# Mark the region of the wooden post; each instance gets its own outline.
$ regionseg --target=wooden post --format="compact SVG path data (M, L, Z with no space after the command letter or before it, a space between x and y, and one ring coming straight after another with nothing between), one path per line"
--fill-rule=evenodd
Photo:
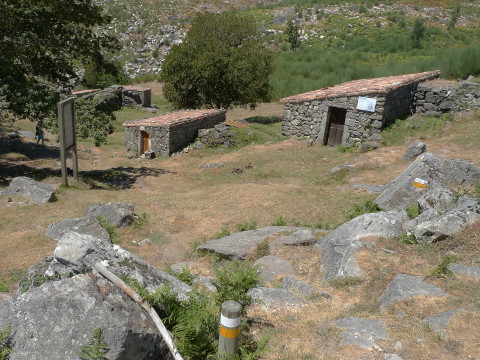
M235 301L226 301L222 304L221 311L220 328L219 341L218 354L221 359L223 355L237 354L238 349L238 339L240 332L240 322L241 304Z
M154 309L137 293L129 286L114 274L110 271L101 263L96 263L93 267L102 275L106 278L111 281L116 285L123 291L132 299L144 309L145 309L152 319L168 347L175 360L184 360L174 344L173 340L165 326L160 318Z

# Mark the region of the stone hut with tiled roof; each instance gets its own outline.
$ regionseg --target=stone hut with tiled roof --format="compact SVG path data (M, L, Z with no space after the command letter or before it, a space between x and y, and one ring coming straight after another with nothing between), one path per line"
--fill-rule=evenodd
M372 138L396 119L412 114L414 110L414 100L418 84L421 82L439 77L441 71L433 71L421 73L351 81L331 87L321 89L285 98L281 100L284 104L284 116L282 126L283 135L305 136L330 145L352 145Z
M194 141L198 135L198 130L201 129L211 128L225 121L226 117L226 110L181 110L135 121L130 121L123 124L125 128L125 145L127 152L135 154L139 156L148 152L152 152L156 155L168 156L184 148Z

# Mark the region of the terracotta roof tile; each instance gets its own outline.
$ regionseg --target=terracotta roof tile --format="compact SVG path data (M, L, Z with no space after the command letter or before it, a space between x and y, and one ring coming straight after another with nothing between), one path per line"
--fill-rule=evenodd
M184 110L176 111L149 118L146 118L134 121L129 121L122 124L126 127L143 126L164 126L177 125L198 120L214 115L219 114L226 113L226 110L220 110L212 109L210 110Z
M385 94L399 87L414 83L418 83L427 80L439 77L440 70L433 71L420 73L376 78L372 79L364 79L351 81L330 87L324 88L301 94L288 97L281 99L281 102L286 103L297 103L315 100L339 97L378 94Z

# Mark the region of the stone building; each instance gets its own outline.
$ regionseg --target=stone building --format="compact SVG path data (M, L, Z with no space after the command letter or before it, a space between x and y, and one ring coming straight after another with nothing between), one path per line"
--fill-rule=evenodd
M321 89L285 98L281 100L284 104L284 116L282 126L283 135L306 136L329 145L351 145L372 138L393 121L406 115L411 115L414 111L414 102L418 84L427 80L437 78L440 74L439 70L421 73L351 81L331 87Z
M168 156L177 151L187 146L197 138L199 129L211 128L225 121L226 117L226 110L181 110L135 121L130 121L123 124L125 128L125 145L127 152L131 152L137 155L141 155L151 151L157 155Z

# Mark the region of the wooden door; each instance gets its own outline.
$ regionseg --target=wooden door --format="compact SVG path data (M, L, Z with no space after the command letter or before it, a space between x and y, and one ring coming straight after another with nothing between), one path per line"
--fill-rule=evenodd
M327 141L327 144L333 146L342 144L342 139L344 131L346 114L346 109L331 107L330 110L329 121L328 123L329 125Z
M141 131L142 143L141 154L143 154L147 151L149 150L149 135L147 132L143 131Z

